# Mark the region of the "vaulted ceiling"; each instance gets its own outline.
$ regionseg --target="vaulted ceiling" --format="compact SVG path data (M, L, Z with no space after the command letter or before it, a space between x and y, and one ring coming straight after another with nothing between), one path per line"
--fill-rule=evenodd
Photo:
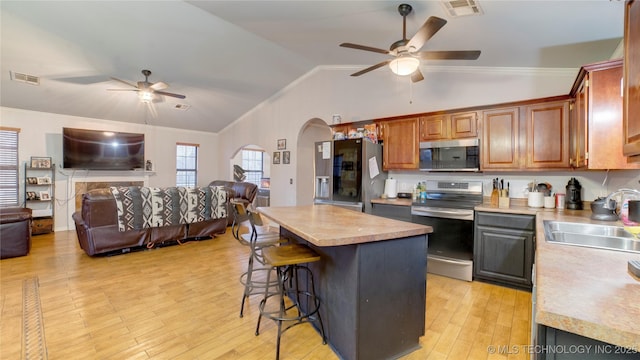
M300 77L319 66L345 72L345 81L359 81L349 74L390 58L386 55L338 47L343 41L385 49L402 37L402 19L397 10L400 1L236 1L55 1L4 1L0 3L1 19L1 106L86 117L180 128L217 132ZM621 42L623 30L624 1L538 0L479 0L482 15L451 17L440 0L410 2L414 11L407 16L407 36L411 37L431 15L444 18L448 23L426 43L422 50L478 50L482 52L478 60L425 60L420 65L535 68L579 68L582 64L609 59ZM150 107L140 102L135 91L107 91L111 89L134 89L126 84L110 79L114 77L133 84L144 79L142 69L152 70L149 82L162 81L170 86L163 91L187 95L185 99L162 96ZM38 86L11 80L16 73L37 76L40 82ZM386 66L373 71L390 71ZM427 81L415 86L429 86Z

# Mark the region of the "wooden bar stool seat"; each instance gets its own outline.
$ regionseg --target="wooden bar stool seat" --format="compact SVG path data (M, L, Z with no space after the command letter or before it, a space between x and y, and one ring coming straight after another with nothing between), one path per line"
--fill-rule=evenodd
M259 333L261 318L265 317L275 321L277 326L276 360L279 359L281 334L293 326L308 322L313 322L317 323L324 344L327 344L323 325L319 310L321 302L319 297L315 293L313 273L305 264L319 261L321 258L317 253L307 246L299 244L288 244L279 246L269 247L262 250L265 263L276 269L278 291L274 293L265 290L264 297L259 305L260 314L258 320L256 330L256 337ZM267 281L270 280L271 272L267 276Z

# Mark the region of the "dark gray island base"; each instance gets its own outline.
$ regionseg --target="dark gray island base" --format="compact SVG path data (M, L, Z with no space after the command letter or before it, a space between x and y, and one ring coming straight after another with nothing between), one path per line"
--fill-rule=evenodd
M419 338L425 334L426 276L426 235L421 235L391 240L340 246L320 247L314 245L285 229L281 228L282 235L308 245L321 255L322 260L309 266L313 271L317 290L322 302L320 310L324 325L328 343L341 359L394 359L409 353L419 348Z
M340 358L369 360L398 358L420 348L419 341L425 332L426 286L426 266L427 234L433 231L431 227L378 217L329 205L257 208L264 216L279 224L281 234L295 242L307 244L321 255L321 261L309 264L314 275L316 292L321 300L320 310L328 343Z

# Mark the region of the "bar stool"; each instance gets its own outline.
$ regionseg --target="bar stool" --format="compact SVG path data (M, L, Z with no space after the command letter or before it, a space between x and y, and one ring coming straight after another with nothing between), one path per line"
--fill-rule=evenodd
M277 324L277 335L276 360L279 360L281 334L294 326L307 322L317 322L322 336L323 344L327 344L322 321L319 311L320 298L316 296L312 272L305 264L315 262L321 259L317 253L307 246L299 244L289 244L273 247L269 247L262 250L265 263L276 269L278 290L275 294L265 290L264 296L259 305L260 314L258 320L255 334L258 335L262 316L274 320ZM308 280L306 289L298 287L301 273L305 274ZM283 322L293 322L287 325L283 330ZM269 282L271 273L267 274L267 282ZM301 301L301 297L306 300L304 305ZM295 314L286 313L293 309ZM292 305L285 305L289 300Z
M278 245L289 241L275 232L264 230L264 224L259 214L255 212L245 211L243 203L235 203L234 208L238 213L247 218L251 228L250 232L240 234L238 239L241 244L249 247L250 253L248 258L247 271L240 276L240 283L244 286L244 290L241 304L240 317L243 317L243 311L246 300L249 296L262 293L264 291L275 292L268 290L276 288L277 284L275 280L271 280L269 275L274 269L268 266L257 267L253 266L255 262L265 265L262 252L264 248ZM267 274L266 275L255 277L259 273Z

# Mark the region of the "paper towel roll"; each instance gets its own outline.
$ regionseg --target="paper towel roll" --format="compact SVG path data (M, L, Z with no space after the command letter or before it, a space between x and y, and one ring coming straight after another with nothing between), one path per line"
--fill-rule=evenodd
M387 198L396 198L397 196L397 180L395 179L390 178L385 180L385 190L384 192Z

